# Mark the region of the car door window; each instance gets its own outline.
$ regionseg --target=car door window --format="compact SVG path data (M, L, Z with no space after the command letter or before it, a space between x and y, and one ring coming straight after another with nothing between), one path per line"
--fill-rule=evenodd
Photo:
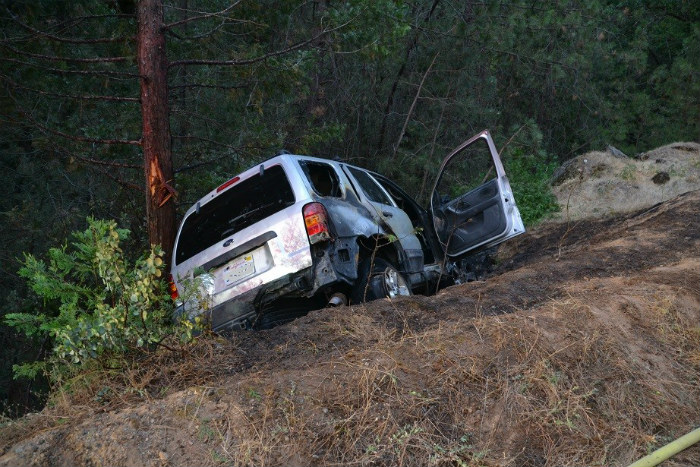
M415 227L406 212L397 206L389 195L371 173L357 168L346 166L348 173L354 178L363 194L363 201L376 215L378 232L382 231L393 236L405 254L405 258L399 266L402 271L417 272L422 270L424 262L423 250L419 239L415 234Z
M447 163L436 187L436 192L441 202L444 203L466 194L490 180L495 179L497 175L493 159L485 140L478 140Z
M388 196L372 177L367 172L351 167L347 167L357 181L366 197L373 202L393 206L392 202Z

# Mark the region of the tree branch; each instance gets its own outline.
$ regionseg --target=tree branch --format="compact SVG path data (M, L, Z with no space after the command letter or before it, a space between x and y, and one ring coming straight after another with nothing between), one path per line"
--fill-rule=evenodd
M121 42L134 40L136 36L122 36L114 38L79 39L56 36L34 28L21 22L17 18L8 8L7 10L12 20L22 27L36 36L44 37L59 42L77 44L85 44L108 43ZM133 15L97 15L89 17L81 17L80 20L86 19L107 17L128 18L133 18Z
M204 33L193 36L184 37L176 33L172 30L167 30L167 34L172 36L179 40L186 41L192 41L201 39L213 35L217 31L223 27L225 23L225 20L222 20L217 26Z
M9 84L12 88L46 96L60 98L65 98L79 100L101 100L106 101L129 102L139 102L139 98L114 96L86 95L76 95L56 93L25 87L27 86L22 86L16 83L8 77L4 75L0 75L0 78Z
M101 170L95 167L90 167L95 171L107 177L123 187L129 188L140 192L145 194L145 188L136 184L122 180L118 177L106 170Z
M196 83L187 83L189 84L177 85L173 85L169 86L170 90L176 89L187 88L200 88L223 89L240 89L244 88L249 85L219 85Z
M137 164L129 164L125 163L108 161L104 161L97 159L89 158L76 155L71 156L83 162L98 165L106 166L111 167L133 169L143 169L143 165Z
M89 169L107 177L121 186L141 192L145 191L143 187L133 183L125 181L107 170L98 169L95 165L104 165L121 168L138 168L142 170L143 166L118 163L113 163L105 161L101 161L89 158L78 156L61 148L55 148L56 153L61 157L66 159L75 158L85 163Z
M83 58L61 57L38 54L22 51L6 44L0 43L1 46L19 55L51 61L57 61L77 63L94 63L117 62L123 62L134 57L109 57L87 58Z
M131 73L101 70L67 70L49 67L10 58L0 57L0 61L3 61L17 64L41 69L59 74L71 74L90 75L113 76L118 76L134 78L140 78L140 75L136 73Z
M194 16L186 18L181 20L164 26L165 30L170 29L190 22L213 17L219 17L226 14L240 3L240 0L238 0L222 10L218 12L208 13L196 12L199 13L203 13L198 16ZM182 9L172 6L170 8L180 10ZM229 19L228 17L224 17L224 19Z
M129 140L109 139L91 138L72 135L56 130L50 128L35 121L29 116L25 114L38 128L46 132L68 139L81 142L85 142L99 144L105 144L109 145L114 144L119 144L141 146L141 140Z
M242 60L213 60L197 59L172 61L168 67L198 65L208 65L235 66L248 65L260 62L273 57L280 56L301 48L317 40L325 35L338 30L346 26L351 21L331 29L325 30L309 39L292 45L283 49L279 50L254 58Z
M141 140L129 140L109 139L91 138L72 135L56 130L50 128L38 122L27 112L22 109L18 105L17 110L21 113L38 128L43 131L75 141L99 144L120 144L141 146Z
M392 159L395 157L404 135L408 124L412 115L419 97L425 81L437 58L439 54L439 51L434 57L425 73L424 73L415 96L410 107L396 144L393 149Z
M211 143L217 146L224 147L230 149L238 150L238 148L234 146L224 143L210 139L197 136L189 135L172 135L172 139L191 140L197 140L206 142Z
M223 155L218 157L204 161L199 162L178 168L173 172L176 174L184 172L204 166L218 161L229 156L227 155Z

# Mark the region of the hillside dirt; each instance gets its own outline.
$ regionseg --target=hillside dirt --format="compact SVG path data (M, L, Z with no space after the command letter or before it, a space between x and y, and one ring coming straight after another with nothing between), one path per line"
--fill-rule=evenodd
M320 310L274 330L236 333L231 340L207 336L184 353L163 352L122 371L90 373L56 396L44 411L0 427L0 465L422 465L517 466L626 465L700 425L700 192L694 191L642 210L610 218L545 224L503 245L495 269L486 280L449 287L435 295L376 301L367 305ZM700 465L700 446L695 445L662 465Z

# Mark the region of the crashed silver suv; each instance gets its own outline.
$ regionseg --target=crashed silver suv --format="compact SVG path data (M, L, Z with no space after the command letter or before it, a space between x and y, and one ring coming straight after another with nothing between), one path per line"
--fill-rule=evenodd
M460 282L468 278L468 258L476 253L524 232L524 227L501 162L489 133L484 131L457 147L442 163L426 210L395 184L383 176L345 163L298 155L279 155L232 178L202 198L186 212L177 235L172 261L172 290L180 303L177 313L192 318L199 316L206 318L214 331L250 328L267 328L294 318L316 308L420 292L432 293L442 281Z

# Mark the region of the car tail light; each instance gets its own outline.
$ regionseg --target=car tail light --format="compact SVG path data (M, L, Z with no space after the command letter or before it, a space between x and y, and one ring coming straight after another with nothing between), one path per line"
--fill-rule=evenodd
M331 239L327 212L324 206L321 203L315 202L304 205L303 214L308 237L311 244L314 244L318 242Z
M168 285L168 291L172 299L175 300L179 297L179 294L175 283L172 275L171 273L168 277L169 282Z

